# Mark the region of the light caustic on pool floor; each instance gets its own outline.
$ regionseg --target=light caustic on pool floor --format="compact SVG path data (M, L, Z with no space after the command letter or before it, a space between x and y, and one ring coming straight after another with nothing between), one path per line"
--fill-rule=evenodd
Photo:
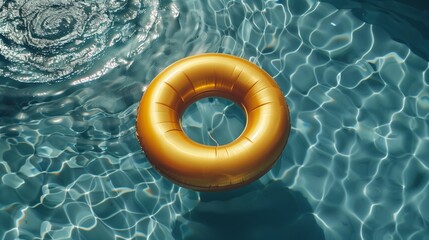
M288 144L280 160L260 181L267 184L272 180L281 181L285 186L302 193L314 210L314 215L327 239L420 239L428 235L429 197L428 185L429 173L428 151L429 83L428 62L415 54L405 45L394 41L381 29L356 19L350 10L339 10L328 4L314 1L214 1L209 3L197 1L172 1L156 4L152 1L138 1L141 7L126 1L108 1L119 10L112 10L104 3L85 4L69 1L36 1L44 3L33 8L31 1L0 1L0 14L10 19L0 24L0 73L2 77L0 88L0 193L9 197L0 197L0 238L56 238L80 235L89 238L95 235L104 239L123 238L174 239L174 223L199 202L197 193L169 184L152 170L141 152L134 135L135 109L145 87L159 71L175 61L189 55L206 52L222 52L239 56L254 62L274 77L290 104L292 129ZM92 44L104 43L105 37L134 24L139 27L151 25L147 33L133 31L108 47L92 48ZM42 35L32 22L49 15L55 8L74 9L76 14L83 13L82 17L46 18L41 23L48 35ZM66 65L60 52L82 52L87 46L91 64ZM57 24L74 24L86 18L89 24L76 25L68 32L55 32ZM57 77L62 81L48 85L27 85L15 81L51 80ZM86 42L79 27L93 27L96 38ZM92 26L90 19L107 19L110 27ZM108 69L104 63L114 54L122 55ZM140 21L129 21L118 18L124 12ZM42 61L58 64L53 70L42 66ZM150 14L155 20L143 16L149 8L159 14ZM41 44L57 47L49 54ZM40 18L32 18L35 11ZM19 8L23 11L7 11ZM65 66L72 67L63 72Z

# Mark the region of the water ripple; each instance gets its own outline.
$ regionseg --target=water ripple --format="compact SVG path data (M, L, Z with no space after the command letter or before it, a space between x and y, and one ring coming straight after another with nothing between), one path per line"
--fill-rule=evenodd
M150 31L159 19L158 1L117 0L100 0L84 1L62 0L40 0L36 1L18 0L0 4L0 18L5 19L0 22L0 55L5 62L0 69L1 74L16 80L26 82L44 82L57 80L84 72L96 64L101 69L100 64L109 68L117 66L122 58L128 57L142 51L142 47L150 39L149 34L156 34L156 31ZM121 45L125 52L118 51L112 52L108 50L115 45Z

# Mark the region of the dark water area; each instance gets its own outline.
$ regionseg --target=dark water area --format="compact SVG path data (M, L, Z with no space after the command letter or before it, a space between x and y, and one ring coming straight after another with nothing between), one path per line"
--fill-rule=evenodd
M288 189L278 182L273 182L266 186L256 183L250 185L237 190L232 190L221 193L201 193L201 202L196 206L194 210L183 216L185 224L177 224L174 230L175 235L177 239L197 240L201 239L212 240L223 239L228 240L245 239L252 240L267 239L278 240L282 239L319 240L325 239L323 231L318 225L315 220L312 209L304 197L298 192Z
M339 9L351 9L354 16L365 22L379 26L388 32L394 40L401 42L410 47L413 51L424 59L429 60L429 32L429 2L420 0L379 0L375 1L369 0L322 0L322 2L326 2L332 4Z

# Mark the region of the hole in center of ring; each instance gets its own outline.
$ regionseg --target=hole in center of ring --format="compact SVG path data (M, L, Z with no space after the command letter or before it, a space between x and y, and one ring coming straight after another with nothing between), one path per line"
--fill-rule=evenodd
M181 121L182 128L187 136L194 141L205 145L216 146L228 144L238 138L245 128L246 122L246 115L241 107L228 99L217 97L208 97L196 101L186 108L182 116Z

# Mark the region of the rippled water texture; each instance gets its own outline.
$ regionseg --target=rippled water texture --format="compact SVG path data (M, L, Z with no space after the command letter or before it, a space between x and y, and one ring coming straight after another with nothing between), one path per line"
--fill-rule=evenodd
M414 53L405 45L395 41L381 28L361 21L347 9L340 10L329 4L310 0L269 1L189 0L150 1L126 0L69 1L65 0L0 0L0 145L0 239L202 239L262 239L320 239L319 232L327 239L423 239L429 235L429 81L428 62ZM173 185L151 168L137 142L134 125L138 101L151 80L169 64L186 56L205 52L221 52L240 56L259 65L275 78L290 105L292 129L287 147L275 167L255 184L233 193L202 194ZM196 106L208 112L199 115L196 111L184 120L184 125L196 136L216 143L231 139L235 133L217 134L223 130L239 127L237 115L230 112L230 104L222 108L210 101ZM225 231L232 226L234 231Z
M99 0L85 1L63 0L19 0L15 1L6 1L0 4L1 9L0 14L0 52L4 65L0 70L2 75L19 81L30 82L43 82L59 80L86 71L91 72L91 68L96 68L98 73L117 66L120 62L140 52L151 40L156 32L153 25L161 20L158 12L159 2L155 1L119 0ZM115 46L120 47L120 52Z

